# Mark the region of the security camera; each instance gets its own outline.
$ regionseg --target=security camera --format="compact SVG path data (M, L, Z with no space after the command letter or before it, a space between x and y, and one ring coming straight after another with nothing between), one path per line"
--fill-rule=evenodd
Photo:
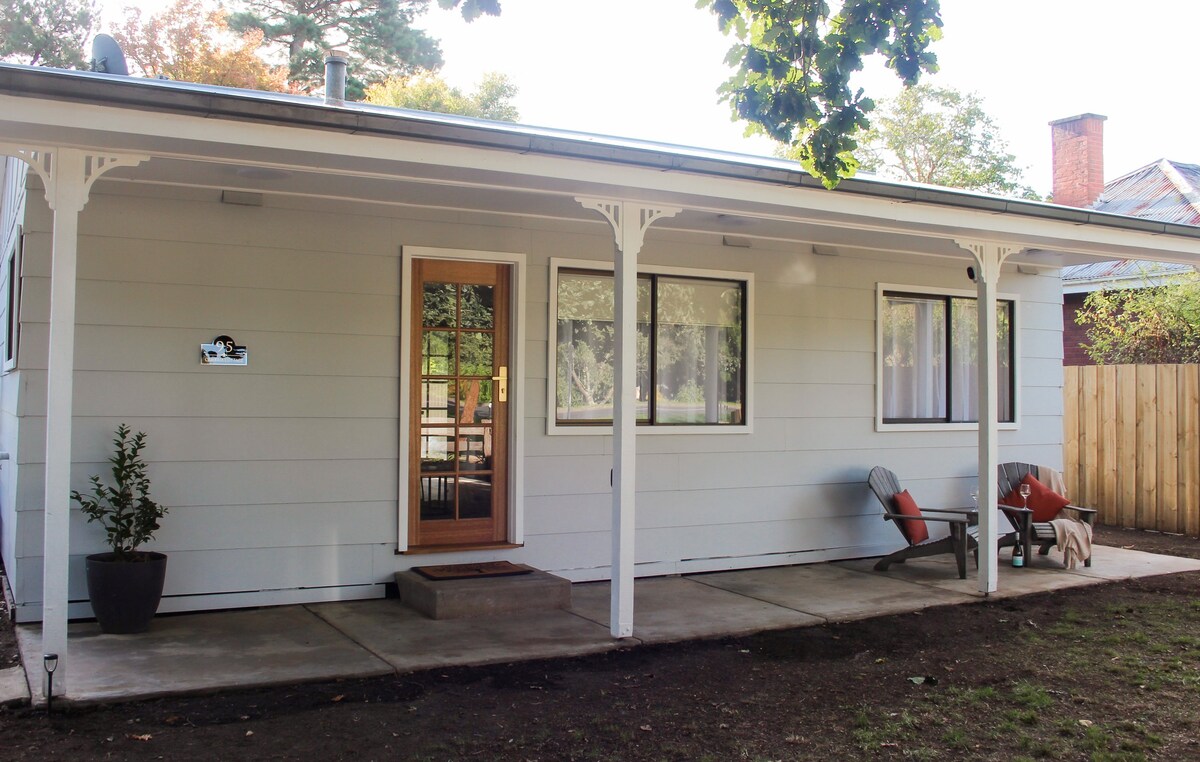
M966 268L967 276L972 282L977 282L976 277L975 269L973 266L969 266Z

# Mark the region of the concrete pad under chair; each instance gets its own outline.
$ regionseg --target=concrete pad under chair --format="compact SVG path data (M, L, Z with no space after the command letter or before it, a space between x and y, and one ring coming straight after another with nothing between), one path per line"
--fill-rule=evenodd
M67 698L82 703L262 686L392 674L392 668L301 606L291 606L206 614L156 617L149 632L132 635L103 635L95 622L71 623L68 630L69 658ZM41 626L22 625L16 630L28 674L41 676ZM33 702L44 704L39 681Z
M24 669L20 665L0 670L0 707L12 704L22 704L30 700L30 693Z
M463 666L582 655L612 650L623 645L610 637L606 629L564 610L541 611L487 618L432 620L393 599L367 601L341 602L310 605L312 611L389 663L396 671L405 672L448 666Z
M768 568L697 575L689 578L701 583L833 621L848 621L884 615L910 612L931 606L965 603L974 600L974 596L918 584L898 578L878 576L868 580L861 571L832 564L811 565Z
M1130 549L1108 546L1094 545L1092 567L1084 567L1081 563L1074 570L1065 570L1071 573L1106 580L1117 580L1194 571L1200 571L1200 560L1188 558L1159 555ZM1058 568L1063 569L1061 562L1061 554L1058 554ZM1039 557L1035 563L1045 562L1046 557ZM1051 550L1051 557L1055 556L1055 551Z
M930 557L891 565L886 573L874 571L875 559L860 559L852 561L836 562L834 565L873 575L907 581L966 596L982 597L983 593L979 592L977 572L972 562L966 579L959 579L954 559L949 557ZM1005 598L1052 590L1091 584L1102 580L1065 573L1062 569L1028 567L1017 569L1004 562L998 568L997 591L990 595L994 598Z
M682 577L661 577L637 580L634 589L634 628L633 637L644 642L661 643L722 636L744 635L764 630L816 625L825 622L822 618L726 591ZM575 585L571 611L609 628L610 585L607 581Z
M1025 568L1011 568L1008 552L1002 553L998 572L998 589L991 597L1003 598L1118 580L1200 570L1200 561L1095 544L1093 548L1093 566L1085 567L1080 563L1073 569L1065 569L1061 554L1054 549L1046 556L1037 555ZM887 572L873 572L874 559L862 559L834 564L874 574L889 575L950 591L979 596L975 569L970 567L967 580L958 580L953 560L947 556L921 559L891 566Z

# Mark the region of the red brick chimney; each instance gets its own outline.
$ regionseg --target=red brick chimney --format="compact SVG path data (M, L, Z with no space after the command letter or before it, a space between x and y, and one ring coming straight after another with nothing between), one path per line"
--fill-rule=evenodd
M1090 207L1099 197L1104 187L1103 146L1103 123L1107 117L1100 115L1088 113L1049 122L1052 129L1052 152L1053 178L1052 201L1056 204L1081 208Z

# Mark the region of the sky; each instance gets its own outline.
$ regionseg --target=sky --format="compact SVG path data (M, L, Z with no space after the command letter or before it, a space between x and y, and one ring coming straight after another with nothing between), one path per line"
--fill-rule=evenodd
M1110 0L941 0L944 38L932 47L939 57L940 72L922 81L979 93L1024 172L1024 181L1044 196L1050 192L1050 121L1087 112L1105 115L1105 176L1108 181L1160 158L1200 164L1200 104L1190 87L1200 8L1194 0L1142 0L1135 4ZM723 60L732 42L720 33L714 15L695 8L695 0L503 0L501 17L482 17L469 24L455 11L441 11L435 2L418 24L440 41L445 63L441 73L450 83L470 90L488 70L506 74L520 89L516 100L522 123L745 153L771 155L774 144L765 138L744 138L744 125L732 122L728 105L718 100L717 89L730 73ZM857 83L876 99L896 94L899 79L876 64ZM119 19L121 6L137 3L152 11L167 0L104 0L104 21Z

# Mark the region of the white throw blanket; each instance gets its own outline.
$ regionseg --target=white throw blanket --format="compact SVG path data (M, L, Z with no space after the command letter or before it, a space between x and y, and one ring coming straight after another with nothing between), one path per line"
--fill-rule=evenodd
M1044 466L1038 466L1038 473L1035 477L1057 494L1067 497L1063 477L1057 470Z
M1089 559L1092 552L1092 526L1077 520L1059 518L1050 522L1055 531L1057 546L1064 554L1064 564L1069 569L1074 569L1079 561Z

